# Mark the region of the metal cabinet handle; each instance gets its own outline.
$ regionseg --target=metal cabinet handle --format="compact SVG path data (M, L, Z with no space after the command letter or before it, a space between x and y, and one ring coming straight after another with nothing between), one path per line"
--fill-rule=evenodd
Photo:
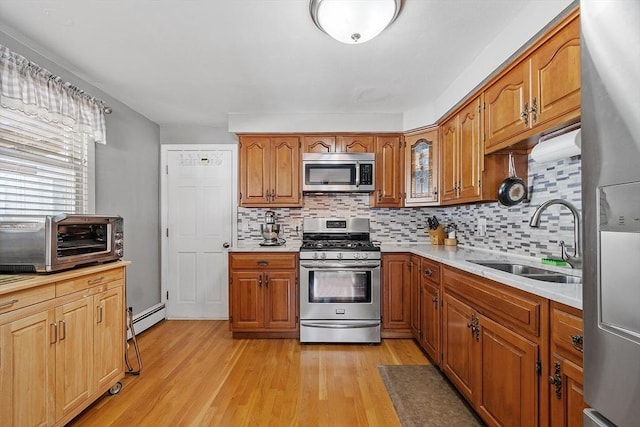
M262 287L262 275L259 276L258 285L260 287Z
M269 265L269 261L265 260L258 260L257 263L259 266L265 266Z
M60 329L59 340L61 341L65 339L66 337L66 323L64 320L60 320L58 323L60 324Z
M265 287L268 287L269 285L269 277L267 273L265 276Z
M583 335L571 335L572 346L578 351L583 353Z
M0 303L0 308L10 306L18 302L20 300L16 299L14 299Z
M530 110L530 112L532 115L532 119L533 123L536 123L537 121L537 101L536 97L534 97L532 102L532 106Z
M98 324L102 322L103 318L102 305L98 305L97 307L96 305L97 316L96 323Z
M101 276L96 278L88 280L87 284L88 283L90 285L102 282L104 280L104 276Z
M521 118L524 122L525 126L528 126L529 124L529 111L528 102L526 102L524 106L524 110L521 112L520 116Z
M432 275L432 271L428 268L426 268L424 272L426 276L430 276Z
M467 327L471 329L472 336L474 337L477 342L479 342L479 335L480 331L479 318L475 316L476 315L472 313L470 323L467 323Z
M562 386L561 365L557 360L554 364L554 375L548 378L549 383L555 386L555 394L557 399L562 399Z
M55 323L51 323L50 326L50 334L51 338L50 340L50 344L55 344L57 341L57 324Z
M230 243L228 242L224 242L222 246L224 247L222 248L226 248L225 249L230 247Z

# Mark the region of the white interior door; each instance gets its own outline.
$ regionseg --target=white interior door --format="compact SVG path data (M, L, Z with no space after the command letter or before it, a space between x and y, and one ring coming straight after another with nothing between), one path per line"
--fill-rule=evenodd
M163 206L164 246L166 254L163 259L166 264L163 268L166 278L164 283L166 291L164 296L168 318L199 319L228 319L227 248L232 244L235 233L235 171L236 155L235 147L225 145L218 149L208 145L198 149L166 149L164 172L166 176Z

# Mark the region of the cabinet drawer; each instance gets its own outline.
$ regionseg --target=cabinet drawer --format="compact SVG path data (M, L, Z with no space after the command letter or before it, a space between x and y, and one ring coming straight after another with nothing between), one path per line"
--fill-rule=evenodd
M1 295L0 298L0 314L15 310L21 308L51 299L55 298L55 284L49 284L21 290Z
M541 314L542 306L547 303L546 299L515 289L510 288L502 284L451 268L444 267L443 272L444 286L453 291L462 298L469 302L472 306L482 313L498 321L504 326L513 330L517 330L537 336L541 336Z
M582 314L580 310L562 305L558 303L552 302L551 311L551 335L553 351L561 354L580 366L583 366L582 340L583 336L583 325Z
M421 258L421 277L426 280L435 284L438 285L440 284L440 264L436 262L427 259Z
M232 253L230 256L230 269L234 269L297 269L297 257L295 253L284 254L246 253Z
M95 286L101 285L118 280L124 280L125 276L124 268L118 268L110 270L102 271L97 273L89 274L66 280L60 281L56 283L56 296L60 296L75 292Z

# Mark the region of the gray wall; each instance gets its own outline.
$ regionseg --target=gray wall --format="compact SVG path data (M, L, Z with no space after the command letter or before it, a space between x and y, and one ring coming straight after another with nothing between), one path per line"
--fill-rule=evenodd
M160 254L159 229L159 152L160 130L158 125L45 57L47 52L38 53L4 33L0 32L0 43L101 100L113 108L113 114L106 116L107 136L107 145L96 144L96 213L121 214L125 220L125 258L133 263L127 270L127 304L133 308L135 314L160 302Z

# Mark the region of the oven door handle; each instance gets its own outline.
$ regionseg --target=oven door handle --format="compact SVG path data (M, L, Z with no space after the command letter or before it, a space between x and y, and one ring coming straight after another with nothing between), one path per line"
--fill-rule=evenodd
M300 267L304 268L313 269L327 269L342 270L352 268L358 269L379 268L381 263L347 263L343 262L325 263L312 264L300 262Z
M353 323L345 324L341 323L319 322L309 323L301 322L301 326L330 329L346 329L365 328L376 327L380 326L380 321L370 323Z

